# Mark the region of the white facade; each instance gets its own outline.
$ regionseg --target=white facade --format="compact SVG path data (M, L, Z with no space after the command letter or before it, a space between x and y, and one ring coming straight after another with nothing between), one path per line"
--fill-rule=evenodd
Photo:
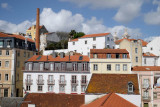
M115 48L115 45L113 36L111 34L107 34L109 35L103 36L92 37L82 38L78 38L78 41L69 41L68 44L68 50L71 51L72 51L83 54L84 55L89 55L90 51L90 49L95 49L93 48L98 49L111 48L111 49Z
M23 77L23 85L26 91L27 84L26 86L27 75L31 75L32 85L30 85L30 91L28 91L26 92L33 93L45 93L49 92L60 93L64 93L68 94L75 93L80 94L85 92L83 91L82 90L82 84L81 86L82 75L86 76L87 80L87 84L88 84L89 81L91 77L91 74L89 73L55 73L51 72L53 73L50 73L46 72L48 73L34 72L35 73L29 72L24 72L23 75L24 79ZM43 81L44 79L44 83L43 85L39 85L43 87L42 90L43 91L38 91L38 86L37 82L38 78L38 75L42 75ZM64 92L60 91L60 85L59 83L61 74L62 75L64 75L66 82L64 85ZM76 91L72 91L71 82L72 75L75 76L76 76L77 83L76 87ZM49 91L49 86L51 86L51 85L48 84L48 79L49 75L53 75L53 78L54 84L52 85L53 86L53 90L51 91ZM87 86L86 84L86 88Z
M50 55L55 52L58 53L62 53L60 52L67 53L69 52L68 49L60 49L58 50L45 50L43 51L43 55Z
M142 58L142 66L157 66L158 64L158 57L152 57L148 56L150 57L144 56Z
M146 48L143 48L143 52L146 52L144 53L149 52L155 54L156 56L160 56L160 47L159 43L160 41L160 37L157 37L152 40L152 41L148 43ZM158 58L158 66L160 66L160 58Z

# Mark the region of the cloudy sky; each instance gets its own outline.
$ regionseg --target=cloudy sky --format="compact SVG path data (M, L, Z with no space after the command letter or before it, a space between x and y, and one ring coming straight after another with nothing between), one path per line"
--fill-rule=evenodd
M132 38L150 39L160 35L160 0L0 0L0 31L4 31L10 33L17 32L21 32L25 33L26 29L28 29L31 25L35 24L36 14L36 8L40 8L40 24L45 25L47 29L51 32L58 31L69 31L73 29L84 32L87 34L110 32L114 34L115 31L120 37L123 33L125 28L127 28L129 33Z

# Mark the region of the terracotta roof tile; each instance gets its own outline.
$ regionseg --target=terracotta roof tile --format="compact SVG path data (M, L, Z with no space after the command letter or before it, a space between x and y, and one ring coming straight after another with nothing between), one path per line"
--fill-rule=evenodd
M101 33L97 34L91 34L85 35L81 37L80 38L84 38L95 37L105 36L111 34L109 33ZM79 38L78 38L74 39L72 39L71 42L76 41L78 41Z
M94 101L86 105L82 105L81 107L138 107L125 99L114 93L110 93L106 95L98 99L97 99Z
M143 53L143 56L146 57L159 57L151 53L147 52L148 53Z
M137 74L92 74L92 76L88 85L87 90L86 88L86 93L113 93L111 92L116 93L127 94L128 92L128 82L132 82L134 86L134 94L139 94L139 92L138 79Z
M66 57L62 58L59 56L55 58L54 59L52 55L44 56L46 55L34 55L34 56L27 60L28 61L30 62L35 61L39 62L40 61L50 61L50 62L54 61L57 62L55 61L60 62L64 62L68 61L75 62L73 61L78 62L89 62L89 57L84 55L77 55L70 56L70 60L69 61L69 56L64 56ZM82 56L83 56L82 60L79 60L79 57ZM38 61L37 58L39 57L41 57Z
M1 33L0 31L0 37L14 37L18 39L25 40L26 38L25 37L20 35L11 34ZM27 37L27 41L34 42L32 39L28 38Z
M90 53L92 54L96 53L94 54L98 53L96 54L103 54L106 53L104 54L111 53L125 53L129 54L129 52L125 49L90 49Z
M25 97L24 102L26 103L22 103L20 107L28 107L28 104L35 104L36 106L37 107L80 107L83 103L84 105L84 95L76 95L66 94L62 94L46 93L30 93ZM27 102L27 101L32 101L28 103Z
M115 44L119 44L121 42L125 39L129 41L137 40L135 39L130 39L125 38L115 41ZM140 40L141 40L143 48L144 47L149 43L141 39L137 39Z
M160 66L136 66L132 68L132 71L160 71Z

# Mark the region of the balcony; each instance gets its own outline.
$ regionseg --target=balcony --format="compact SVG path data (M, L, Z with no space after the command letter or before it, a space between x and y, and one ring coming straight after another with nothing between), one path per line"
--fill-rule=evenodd
M66 80L59 80L59 85L66 85Z
M151 86L148 84L142 84L142 88L149 88Z
M44 84L44 80L39 80L38 78L37 83L39 85L43 85Z
M151 97L149 96L143 96L143 101L150 101L151 99Z
M71 85L78 85L78 80L75 81L71 80Z
M47 80L48 85L54 85L55 84L55 80Z
M82 81L81 79L81 85L87 85L88 83L87 79L86 81Z
M25 79L25 83L28 85L32 85L33 84L33 80L31 79Z

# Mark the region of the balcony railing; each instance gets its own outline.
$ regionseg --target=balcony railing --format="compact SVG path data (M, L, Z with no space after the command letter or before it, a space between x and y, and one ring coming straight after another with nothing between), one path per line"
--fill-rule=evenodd
M81 80L81 85L87 85L88 83L87 79L86 81L82 80Z
M47 80L48 85L54 85L55 84L55 80Z
M33 80L31 79L25 79L25 83L28 85L32 85L33 84Z
M59 80L59 84L62 85L66 85L66 80Z
M151 97L149 96L143 96L143 100L148 101L152 100L151 99Z
M71 80L71 85L78 85L78 80L73 80L75 81Z
M43 85L44 84L44 80L39 80L38 78L37 83L39 85Z
M145 88L149 88L151 86L148 84L142 84L142 87Z

